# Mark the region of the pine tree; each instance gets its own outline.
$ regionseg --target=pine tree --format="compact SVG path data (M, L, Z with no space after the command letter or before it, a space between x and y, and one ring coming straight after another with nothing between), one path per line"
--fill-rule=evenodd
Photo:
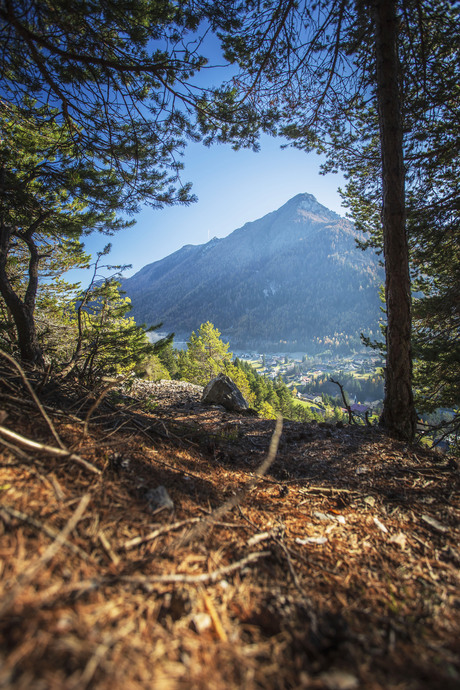
M56 109L55 121L66 128L73 145L76 158L112 174L120 185L120 203L132 212L136 211L140 199L158 207L178 201L191 201L189 185L181 185L179 156L187 138L197 139L194 116L198 108L203 118L214 118L209 108L205 112L201 103L205 90L193 77L208 64L202 39L206 32L218 26L229 29L236 24L232 4L221 7L205 0L191 3L187 0L97 0L91 4L84 0L44 2L40 0L9 0L0 5L0 34L6 38L0 44L0 76L2 80L2 102L8 106L22 106L26 96L36 99L28 105L38 121L42 121L41 106L50 105Z
M147 370L149 357L155 354L155 350L160 348L150 342L144 329L138 326L128 315L131 308L130 299L120 294L120 283L113 279L107 279L102 285L93 287L81 316L83 321L83 340L78 367L81 377L91 381L104 375L126 375L130 373L145 374Z
M162 365L156 359L158 354L172 343L173 333L152 343L149 338L149 333L159 329L162 323L148 328L137 325L132 317L128 316L131 306L131 302L120 289L121 284L119 279L125 266L102 265L101 262L110 252L112 245L108 244L102 251L98 252L96 261L92 264L93 274L89 285L85 291L79 293L67 307L76 337L72 340L73 350L67 362L62 367L59 375L63 378L77 373L80 377L91 381L104 375L125 374L135 373L140 376L148 376L148 372L161 369ZM103 277L100 271L104 269L115 271L110 277Z
M187 139L199 138L194 122L197 110L202 118L220 118L202 103L203 88L194 83L193 75L204 67L208 60L198 52L200 24L207 20L203 33L216 25L233 26L231 6L224 12L204 0L196 3L147 0L110 0L88 4L85 0L42 2L38 0L11 0L0 5L0 76L2 83L0 102L1 141L0 150L0 291L15 323L22 359L43 367L43 355L37 338L34 313L42 236L65 239L97 229L109 233L131 224L115 218L121 209L126 217L137 212L141 201L158 209L168 204L193 202L189 184L181 184L179 158ZM7 271L8 255L18 239L29 249L28 289L21 300L10 284Z
M209 322L201 324L197 332L193 331L187 344L187 351L180 363L180 376L184 379L200 385L205 385L220 372L224 372L227 366L231 364L232 354L228 351L229 343L225 344L220 338L220 331Z
M423 100L412 97L412 83L423 82L431 56L428 43L423 49L425 37L437 23L438 42L445 54L438 52L439 84L443 66L450 72L458 63L458 21L454 22L455 10L436 0L415 3L410 0L369 0L353 4L345 0L325 0L313 3L284 0L277 2L264 2L262 6L247 2L240 29L224 36L227 59L240 63L241 71L236 80L241 96L259 109L262 127L289 136L297 147L329 154L328 172L343 168L350 179L346 194L353 199L351 209L359 227L374 230L379 227L386 272L386 343L385 400L382 422L393 435L409 440L414 439L415 414L412 390L411 315L411 288L406 220L406 185L415 169L407 149L407 111L412 107L428 121L440 122L444 97L426 88ZM364 177L372 195L363 194L360 185ZM454 99L459 86L452 83Z
M72 143L63 127L55 122L56 111L45 106L36 111L40 117L40 127L27 102L21 107L4 107L0 113L0 292L15 326L20 355L25 360L42 366L43 356L34 319L34 314L42 264L58 261L63 271L72 264L63 260L63 249L71 249L75 258L80 236L96 228L109 232L130 224L116 218L114 211L118 208L117 185L112 184L110 174L96 171L92 165L75 159ZM99 195L99 185L103 182L106 190L102 199ZM23 274L18 278L14 273L19 266Z

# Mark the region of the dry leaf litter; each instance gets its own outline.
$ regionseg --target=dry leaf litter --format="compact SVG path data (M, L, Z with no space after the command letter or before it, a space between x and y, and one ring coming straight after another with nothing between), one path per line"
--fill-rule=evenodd
M0 688L39 690L216 688L350 690L356 688L383 690L451 689L460 687L459 630L460 611L458 469L453 459L392 440L374 428L284 422L276 451L264 475L260 470L272 447L276 421L245 417L200 404L201 388L180 382L138 383L129 392L121 388L102 395L72 385L31 379L37 401L14 366L1 363L0 476Z

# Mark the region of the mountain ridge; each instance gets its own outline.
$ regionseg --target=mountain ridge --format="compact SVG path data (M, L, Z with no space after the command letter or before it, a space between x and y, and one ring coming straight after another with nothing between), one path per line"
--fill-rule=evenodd
M214 238L202 245L186 245L163 259L144 266L137 274L123 281L123 288L132 301L133 315L137 322L154 323L163 322L163 328L185 338L203 322L208 320L214 323L233 347L278 344L301 349L314 339L329 338L339 333L352 334L376 329L379 316L378 286L382 278L377 258L356 248L355 238L359 236L352 223L317 202L313 195L307 193L294 196L278 209L244 225L223 238Z

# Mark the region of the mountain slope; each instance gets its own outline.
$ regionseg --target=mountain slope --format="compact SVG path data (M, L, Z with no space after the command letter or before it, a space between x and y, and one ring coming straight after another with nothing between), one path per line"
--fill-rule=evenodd
M285 346L301 349L316 339L331 337L337 332L355 336L362 330L375 329L379 314L378 286L382 278L376 257L355 247L356 232L352 224L318 203L312 195L300 194L275 211L236 230L227 237L196 246L188 245L164 259L146 266L122 284L133 303L133 315L138 322L152 323L162 321L166 330L171 330L181 336L187 336L203 322L208 320L214 323L233 346Z

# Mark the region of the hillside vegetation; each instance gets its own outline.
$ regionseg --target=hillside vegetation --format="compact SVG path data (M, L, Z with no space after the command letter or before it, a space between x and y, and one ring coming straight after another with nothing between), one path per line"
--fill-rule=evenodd
M33 396L18 367L2 358L0 388L2 407L0 482L0 590L0 686L9 689L92 689L285 688L391 690L456 689L460 678L458 607L459 539L458 471L453 460L391 440L376 429L284 422L280 437L274 436L275 421L240 416L200 404L196 386L173 381L152 385L151 394L128 396L123 389L111 390L101 399L101 390L43 380L30 370L26 376L40 397Z
M459 73L458 6L438 0L307 1L111 0L7 0L0 9L0 690L161 690L241 688L245 690L452 690L460 685L458 463L453 454L460 437ZM299 194L274 212L206 245L185 247L125 281L128 297L119 291L125 266L104 265L110 244L91 259L83 242L93 232L110 236L131 226L142 208L160 209L197 200L183 177L181 159L188 141L257 148L262 132L322 158L322 173L342 171L346 182L341 194L354 224L323 207L309 194ZM322 417L316 419L308 401L297 402L278 369L273 381L232 357L227 344L313 354L354 352L363 331L365 342L383 355L384 393L378 424L355 424L340 381L348 421L323 397ZM252 406L239 415L203 403L202 388L218 371L231 375ZM447 446L444 456L417 445L421 414ZM69 269L94 268L87 289L63 279ZM188 340L186 351L174 351L172 331ZM237 200L222 189L221 208Z

